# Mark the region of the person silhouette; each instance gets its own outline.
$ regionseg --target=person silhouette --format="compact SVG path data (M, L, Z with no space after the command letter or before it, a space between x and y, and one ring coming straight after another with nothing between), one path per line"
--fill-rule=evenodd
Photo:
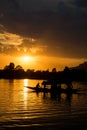
M37 83L36 88L39 88L40 87L39 83Z

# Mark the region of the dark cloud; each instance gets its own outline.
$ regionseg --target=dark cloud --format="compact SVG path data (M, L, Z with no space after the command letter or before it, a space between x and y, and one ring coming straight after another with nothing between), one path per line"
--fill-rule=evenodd
M34 1L36 0L29 1L25 0L13 0L15 1L9 0L3 0L3 2L0 1L0 19L1 23L9 33L14 33L21 36L22 37L26 37L33 38L37 39L37 46L39 45L43 45L43 46L47 45L47 47L44 52L47 54L66 57L83 57L81 58L87 57L87 52L86 54L87 46L87 36L86 38L87 30L87 8L86 10L87 2L84 0L73 0L75 1L69 0L56 0L52 1L48 0L40 0ZM30 43L28 43L25 45L29 44L30 46ZM25 44L27 41L26 39ZM85 10L83 8L84 6ZM24 43L23 46L24 48Z
M87 8L87 0L75 0L75 4L79 7Z

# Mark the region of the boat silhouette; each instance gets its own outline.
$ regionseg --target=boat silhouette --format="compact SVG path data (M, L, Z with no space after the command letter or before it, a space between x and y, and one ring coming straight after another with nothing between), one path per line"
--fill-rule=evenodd
M55 93L72 93L70 94L74 93L78 93L79 92L79 88L66 89L62 88L58 89L52 89L39 87L37 89L36 85L35 87L29 86L24 86L30 89L34 92L41 92L48 93L46 92Z

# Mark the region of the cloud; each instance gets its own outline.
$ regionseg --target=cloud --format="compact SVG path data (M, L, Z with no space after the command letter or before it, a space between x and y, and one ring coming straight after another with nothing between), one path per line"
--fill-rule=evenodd
M20 35L15 34L7 32L2 24L1 26L0 24L0 31L1 29L0 34L0 53L9 54L7 55L12 55L16 56L25 54L26 53L32 55L38 54L42 52L44 47L38 44L40 42L38 41L37 43L37 39L36 39L29 37L24 37Z
M78 7L87 8L87 0L75 0L75 3Z
M66 57L87 57L87 52L86 54L87 46L87 36L86 38L87 30L87 15L86 2L87 1L83 0L83 2L80 0L53 0L55 1L49 0L39 0L35 1L35 0L30 1L24 0L17 0L13 2L10 3L11 7L14 6L14 8L10 8L8 2L4 0L3 7L1 7L0 20L1 20L0 24L7 30L4 33L0 34L2 38L1 39L1 44L6 44L11 45L13 46L17 45L18 50L23 50L23 49L29 52L30 53L35 53L36 55L36 52L44 54L51 55ZM24 49L24 48L28 48L29 49ZM18 8L17 10L15 9ZM12 35L14 34L15 36Z
M21 44L23 39L19 36L18 35L6 32L2 33L0 35L0 43L6 45L16 45L14 46L19 45Z

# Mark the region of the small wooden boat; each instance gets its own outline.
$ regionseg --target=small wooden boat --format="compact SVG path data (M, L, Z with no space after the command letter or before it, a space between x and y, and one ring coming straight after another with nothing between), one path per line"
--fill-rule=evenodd
M36 88L38 87L34 87L26 86L28 88L34 90L32 91L41 92L50 92L50 89L46 88L45 89L40 87Z
M45 88L37 87L39 88L36 87L24 86L30 89L32 89L32 91L37 92L45 92L58 93L68 93L73 94L71 93L76 93L80 90L75 88L71 89L62 89L64 88L58 89L53 89Z

